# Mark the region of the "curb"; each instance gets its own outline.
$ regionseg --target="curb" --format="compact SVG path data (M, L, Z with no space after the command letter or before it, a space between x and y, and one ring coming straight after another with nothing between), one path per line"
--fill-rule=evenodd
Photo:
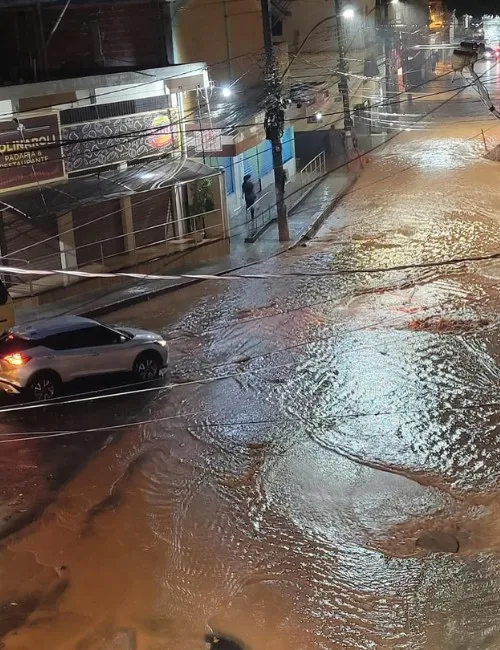
M91 318L108 314L118 310L132 306L166 294L204 281L201 279L188 280L153 290L147 294L138 294L100 306L87 310L79 311L78 315ZM316 215L312 224L291 245L276 253L271 257L275 257L295 248L303 243L312 239L326 219L329 214L344 197L359 178L359 174L355 174L352 178L348 179L344 187L332 200L325 209ZM265 259L260 259L248 263L213 273L211 275L221 276L247 268L260 263Z
M316 234L325 221L328 216L343 199L358 179L360 174L353 174L353 177L347 181L344 187L335 197L325 209L319 213L307 229L292 246L295 247L311 240Z
M90 318L106 314L141 303L180 289L206 281L202 279L187 279L174 284L159 288L151 291L147 294L139 294L87 310L78 312L78 315ZM238 271L260 263L265 260L259 259L252 262L218 271L211 273L211 275L220 276ZM294 242L292 245L274 254L272 257L279 255L294 247L297 242Z
M310 187L306 191L291 207L288 213L290 215L296 210L300 208L302 204L310 195L320 184L325 178L320 178L313 182L312 182Z
M299 209L302 204L319 185L323 179L322 178L315 180L311 185L301 197L292 205L288 211L288 217L292 216L293 212ZM278 219L275 217L259 228L252 236L245 238L245 243L254 243L273 225L277 223Z

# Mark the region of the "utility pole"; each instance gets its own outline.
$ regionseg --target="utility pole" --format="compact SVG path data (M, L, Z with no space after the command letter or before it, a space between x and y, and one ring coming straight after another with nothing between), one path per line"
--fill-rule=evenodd
M389 103L392 97L392 68L391 64L392 50L392 41L390 29L389 4L389 0L382 0L383 4L383 22L384 44L385 74L385 91L387 108L388 112L391 112L390 103Z
M225 29L226 46L227 62L227 80L230 84L234 81L233 77L232 60L231 33L230 17L228 8L227 4L228 0L223 0L224 13Z
M263 31L266 58L265 73L265 78L267 89L267 96L265 118L264 124L267 138L271 142L276 193L277 215L279 238L279 242L285 242L290 240L286 205L284 200L285 178L285 173L283 165L281 140L284 130L284 115L285 103L282 96L282 81L280 72L278 68L274 53L270 4L270 0L261 0Z
M338 86L342 98L343 108L344 124L345 140L347 160L349 161L352 150L352 133L353 123L351 115L350 104L348 80L348 67L346 59L346 48L344 27L343 20L343 0L334 0L337 32L339 81Z

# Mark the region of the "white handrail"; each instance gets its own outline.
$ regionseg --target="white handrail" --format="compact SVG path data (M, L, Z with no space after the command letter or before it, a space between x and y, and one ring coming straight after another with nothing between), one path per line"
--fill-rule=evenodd
M326 158L325 153L326 152L322 151L318 154L308 163L300 170L300 173L307 173L310 171L315 171L319 168L326 168ZM315 169L309 170L310 167Z

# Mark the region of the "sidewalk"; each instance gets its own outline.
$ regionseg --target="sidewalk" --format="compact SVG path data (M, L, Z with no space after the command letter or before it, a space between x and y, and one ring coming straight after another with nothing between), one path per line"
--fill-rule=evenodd
M275 224L270 228L254 243L245 243L242 236L231 238L229 253L200 266L164 272L176 275L185 273L221 275L268 258L311 237L334 207L335 203L349 190L358 178L358 174L338 172L329 175L314 188L289 215L290 242L284 244L279 242ZM42 318L51 317L68 313L91 317L96 317L130 305L142 302L176 289L202 280L181 279L177 280L135 280L123 279L116 288L88 291L53 303L32 308L20 307L16 309L16 320L18 324Z

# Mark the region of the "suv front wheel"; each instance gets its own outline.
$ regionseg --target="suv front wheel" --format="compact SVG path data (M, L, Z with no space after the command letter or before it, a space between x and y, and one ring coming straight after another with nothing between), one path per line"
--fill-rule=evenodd
M62 382L57 374L49 371L42 371L33 376L30 380L24 392L25 397L30 401L38 401L36 402L46 401L58 397L62 391Z
M162 364L159 356L153 352L145 352L137 357L133 368L133 372L137 380L144 382L156 380L160 375L161 368Z

